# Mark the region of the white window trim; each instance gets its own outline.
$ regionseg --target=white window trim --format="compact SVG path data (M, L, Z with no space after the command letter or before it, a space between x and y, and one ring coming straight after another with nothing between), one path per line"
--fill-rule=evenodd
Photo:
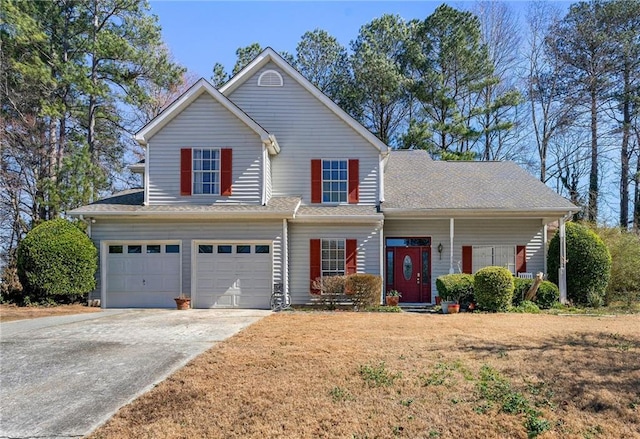
M334 205L349 204L349 159L343 158L322 158L321 161L321 204L328 205ZM346 178L345 182L346 184L345 197L345 201L324 201L324 193L325 195L324 186L325 181L324 176L324 162L331 162L333 161L341 161L346 162ZM343 180L339 180L336 182L340 182ZM333 179L328 181L333 182Z
M192 189L191 187L192 196L203 196L207 197L214 196L220 196L221 192L221 181L222 155L220 147L192 147L191 171L192 177ZM195 170L194 163L196 150L203 151L207 150L212 152L217 150L218 158L218 170ZM200 193L195 191L196 185L196 173L213 173L217 174L217 192L207 193Z
M261 73L258 79L258 86L261 87L282 87L283 85L283 79L281 74L275 70L271 69L265 71ZM263 84L263 77L266 75L273 75L271 74L275 74L276 77L280 79L278 84Z
M320 277L323 278L327 276L323 273L326 271L342 271L342 274L336 274L342 276L346 275L346 266L347 252L346 245L347 239L343 238L321 238L320 241ZM343 244L343 270L323 270L323 262L326 260L322 257L323 245L323 241L341 241ZM327 261L331 261L331 259L327 259ZM338 259L335 260L338 261Z
M472 268L475 268L471 271L474 273L478 270L487 266L501 266L508 269L513 275L516 275L517 247L516 245L472 245ZM491 248L492 252L491 261L491 265L485 265L476 269L476 260L477 260L475 252L480 249L487 249ZM513 260L509 261L505 264L497 265L496 262L496 248L509 248L513 249Z

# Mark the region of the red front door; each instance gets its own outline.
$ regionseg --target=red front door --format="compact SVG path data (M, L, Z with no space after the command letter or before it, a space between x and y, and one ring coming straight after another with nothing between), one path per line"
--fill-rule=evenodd
M431 252L429 247L396 247L394 253L394 260L393 287L402 294L401 301L407 303L431 303L431 269L430 256Z
M421 291L420 266L420 248L406 247L408 248L396 248L395 253L395 266L394 271L395 289L402 293L401 302L420 302Z

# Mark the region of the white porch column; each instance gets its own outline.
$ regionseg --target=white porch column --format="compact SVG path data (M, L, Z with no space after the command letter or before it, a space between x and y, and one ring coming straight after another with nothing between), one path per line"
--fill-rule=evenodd
M560 261L559 268L558 277L560 296L560 302L564 304L567 302L566 268L566 238L565 217L559 219L560 247Z
M450 227L449 225L450 231L449 229L450 235L450 265L449 274L453 274L455 272L454 267L454 260L453 256L454 248L454 218L450 218Z
M288 294L288 272L289 268L288 259L288 224L287 219L283 219L282 242L282 273L281 277L283 286L282 287L282 291L284 295Z
M547 274L548 275L547 271L547 267L548 239L548 228L547 224L543 224L543 264L544 264L543 268L543 272Z

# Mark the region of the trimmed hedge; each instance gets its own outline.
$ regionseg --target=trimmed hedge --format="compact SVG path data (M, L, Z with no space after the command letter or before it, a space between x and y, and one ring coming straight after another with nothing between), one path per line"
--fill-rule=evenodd
M368 307L372 307L380 304L382 287L382 278L383 277L371 274L353 274L346 276L345 289L346 294L351 297L354 304L356 306L360 309L364 309Z
M447 301L468 302L474 302L474 276L470 274L446 274L448 275L439 276L436 280L436 287L438 292L438 296L443 300Z
M567 298L575 305L589 305L601 303L604 299L611 272L612 259L609 251L600 237L594 232L581 224L567 223L566 228L567 265ZM549 280L556 284L558 283L558 271L560 264L559 258L560 246L559 233L555 234L549 244L547 268Z
M549 281L543 281L540 285L533 301L540 309L549 309L556 303L559 301L559 289L555 284ZM521 303L525 294L527 293L534 281L533 279L528 279L514 278L514 285L513 306L519 306Z
M95 275L97 268L97 250L89 238L77 226L70 222L62 219L57 219L42 223L29 232L19 245L17 255L17 263L18 275L24 289L25 302L59 302L66 303L76 301L95 288L96 284Z
M474 292L476 301L479 308L488 311L506 311L511 307L514 290L514 284L513 277L510 271L503 267L492 266L479 269L474 276Z

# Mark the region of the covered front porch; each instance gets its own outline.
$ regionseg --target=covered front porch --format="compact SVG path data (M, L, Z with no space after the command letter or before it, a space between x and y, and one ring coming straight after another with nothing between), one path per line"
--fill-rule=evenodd
M561 301L566 302L565 261L564 217L499 217L495 216L434 218L430 217L391 217L387 213L384 228L383 262L384 266L385 291L396 290L402 294L401 304L435 303L437 294L435 281L438 276L453 273L473 273L483 267L491 265L505 266L516 276L520 273L546 273L547 245L549 238L548 225L557 222L561 240L561 258L562 264L559 275L560 281Z

